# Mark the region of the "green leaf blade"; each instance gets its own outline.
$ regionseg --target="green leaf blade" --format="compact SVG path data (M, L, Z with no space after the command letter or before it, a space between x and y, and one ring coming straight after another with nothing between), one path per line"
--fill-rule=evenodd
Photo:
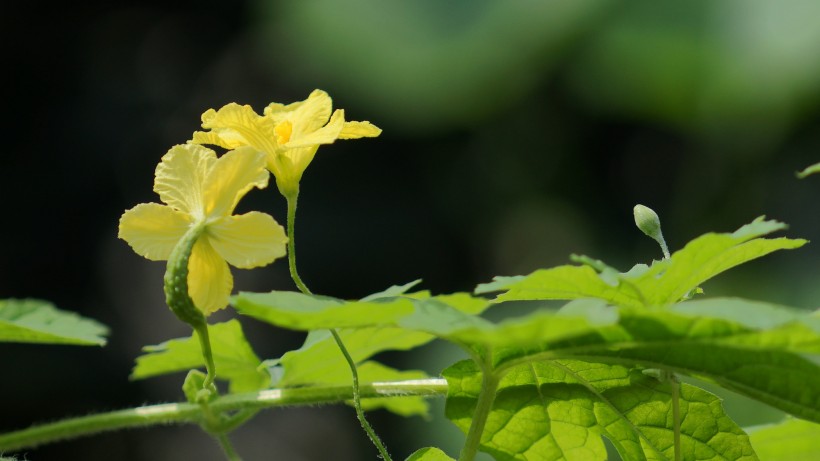
M234 319L223 323L209 325L209 333L217 375L217 379L230 381L230 393L249 392L267 388L270 384L270 376L264 367L260 367L261 362L249 345L238 321ZM177 372L205 366L198 339L195 334L191 337L170 340L155 346L147 346L143 349L148 353L137 358L136 363L131 375L131 379L142 379Z
M795 418L788 418L783 421L775 424L749 429L750 439L760 458L766 461L781 461L808 460L820 458L820 425Z
M102 346L106 344L105 336L108 332L108 328L93 320L84 318L73 312L56 309L50 302L32 299L8 299L0 301L0 342L38 343L46 344L85 345L95 345Z
M802 239L778 238L762 238L767 234L784 229L785 225L776 221L766 221L761 217L732 233L709 233L692 240L682 249L672 254L670 259L655 262L649 267L640 265L625 273L619 273L602 262L583 256L576 256L572 259L583 264L579 266L561 266L549 269L538 270L527 276L495 277L493 282L476 287L476 293L503 291L495 300L498 301L598 298L618 307L646 307L670 305L688 297L698 289L699 285L729 269L779 250L796 249L808 242Z
M495 278L505 283L495 282L484 285L480 285L476 292L486 292L491 289L495 291L506 290L506 292L496 297L495 302L526 300L568 300L584 298L596 298L605 300L615 305L626 306L639 306L643 304L639 294L618 288L605 282L594 269L586 265L578 266L565 265L549 269L538 270L525 277L517 277Z
M408 461L455 461L455 459L448 456L441 450L437 448L433 447L426 447L418 450L405 460Z
M294 330L307 331L318 329L343 328L355 328L390 323L402 316L407 315L413 311L411 299L402 297L380 298L369 301L345 301L328 297L291 292L274 291L269 293L252 293L242 292L232 298L231 303L241 313L273 325Z
M568 360L522 364L511 371L502 379L482 439L482 449L500 460L565 459L570 461L607 459L601 436L609 438L624 459L637 460L673 459L673 429L670 386L636 371L622 367ZM681 391L681 423L683 460L705 459L743 461L756 460L747 435L726 416L717 397L693 386L683 385ZM472 362L460 362L444 372L451 390L448 394L446 415L466 433L480 388L480 373Z

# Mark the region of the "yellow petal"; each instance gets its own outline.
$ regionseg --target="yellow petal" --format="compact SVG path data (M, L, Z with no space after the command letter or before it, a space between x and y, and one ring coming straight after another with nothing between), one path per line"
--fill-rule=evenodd
M126 211L120 219L118 237L126 241L134 250L138 254L151 260L167 260L172 250L192 223L187 215L170 207L154 203L140 204Z
M206 316L217 310L221 309L227 306L230 294L233 288L233 279L227 264L212 247L207 236L204 235L198 239L193 248L189 262L189 272L188 277L189 293L197 308L201 310Z
M381 134L382 130L369 122L365 121L354 121L350 122L345 122L343 127L337 139L355 139L365 137L376 137Z
M290 121L294 126L297 135L314 131L322 127L328 120L331 115L332 105L332 100L326 92L317 89L312 92L306 100L285 105L277 103L272 103L265 108L264 115L271 120L277 125L285 121Z
M217 160L215 152L202 146L191 144L173 146L163 157L155 172L155 178L154 191L158 193L162 201L174 208L198 218L203 216L204 208L201 194L203 182Z
M300 107L305 104L306 101L299 101L287 105L279 103L271 103L263 110L263 115L273 121L277 125L282 122L289 119L292 113L296 111Z
M343 128L345 123L343 110L336 110L333 114L327 125L314 131L305 133L301 131L297 132L297 126L295 121L294 123L293 132L290 137L290 141L283 146L288 149L294 148L333 143L338 137Z
M294 129L293 137L297 137L311 133L323 127L328 121L331 115L332 105L332 101L328 94L321 90L314 90L304 102L293 110L288 118L293 123Z
M251 212L243 215L226 217L208 226L207 231L209 241L218 254L230 264L238 268L247 269L264 266L285 255L287 240L284 228L280 225L270 216L264 213L256 212Z
M267 156L251 147L244 147L226 153L217 160L203 184L203 199L206 214L209 218L227 216L231 214L239 200L253 187L264 188L268 185L269 174L265 167Z
M215 145L230 150L247 144L243 140L239 138L236 139L224 138L213 132L208 132L198 131L193 133L192 139L187 142L202 145Z
M249 105L240 105L233 102L215 111L211 109L202 115L202 127L211 130L212 135L208 136L195 133L193 142L203 141L208 142L215 142L214 135L221 141L217 145L233 149L243 146L250 146L267 153L272 153L276 148L274 131L276 124L269 118L257 115Z

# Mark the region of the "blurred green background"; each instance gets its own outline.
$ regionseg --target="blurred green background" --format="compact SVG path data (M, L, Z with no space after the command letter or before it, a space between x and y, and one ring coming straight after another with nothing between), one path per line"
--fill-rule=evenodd
M382 137L323 146L303 179L298 222L300 274L315 292L351 299L419 278L436 294L470 289L496 275L513 275L568 262L569 253L585 253L623 269L661 256L658 247L633 227L631 207L640 202L658 211L671 250L708 231L731 231L763 214L790 224L789 236L820 240L820 178L797 180L793 172L820 160L820 3L809 0L648 1L332 0L246 1L81 1L48 7L16 1L1 15L5 152L0 158L0 193L4 218L0 251L0 297L40 297L108 324L113 331L109 345L102 349L3 344L0 348L0 432L66 416L179 399L182 375L137 382L126 379L141 347L190 333L165 307L161 287L164 265L141 259L116 237L118 220L125 208L157 199L152 190L154 167L170 146L189 140L203 111L234 101L262 109L267 103L303 100L315 87L328 91L350 120L369 120L384 129ZM233 437L246 459L317 460L376 459L348 407L267 411ZM736 295L812 309L820 305L820 251L812 244L741 267L704 286L707 295ZM27 459L222 460L215 444L193 426L121 432L31 450ZM441 402L436 403L433 423L376 412L370 417L398 460L420 446L439 445L455 455L463 436L441 417ZM260 357L275 357L301 344L302 336L241 319ZM437 344L413 354L387 354L384 359L396 366L425 369L433 375L460 356L456 349ZM238 290L293 289L283 261L259 271L234 271ZM261 209L284 221L284 200L270 189L249 193L239 210ZM726 405L742 424L757 424L778 415L731 396ZM215 320L233 317L225 310Z

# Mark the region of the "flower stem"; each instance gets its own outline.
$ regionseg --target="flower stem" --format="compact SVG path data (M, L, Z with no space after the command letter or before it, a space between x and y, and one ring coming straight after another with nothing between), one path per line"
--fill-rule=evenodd
M200 404L178 403L152 405L84 416L34 426L21 430L0 434L0 453L9 453L60 441L93 435L99 433L131 428L173 424L191 424L200 422L203 410ZM217 398L208 404L212 411L219 412L248 411L287 406L327 404L344 402L353 398L350 386L317 386L311 387L280 389L269 389L251 393L231 394ZM393 396L444 396L447 392L447 383L443 378L374 383L362 386L359 394L364 398L381 398Z
M203 389L212 390L212 389L216 375L215 365L210 341L207 321L193 327L199 339L201 349L203 357L205 360L207 374L205 379L203 382Z
M475 457L478 451L485 425L494 401L499 382L499 378L489 366L482 366L482 386L472 418L465 443L461 451L458 461L472 461ZM485 363L492 363L489 359Z
M288 244L288 258L290 274L294 282L302 293L307 294L312 294L311 292L301 279L297 271L296 263L295 242L295 219L297 207L298 195L298 190L290 195L286 196L287 202L287 222Z
M382 458L386 461L392 460L385 446L368 421L362 408L361 402L359 378L356 364L343 342L337 330L330 329L331 334L344 357L350 369L352 378L353 402L357 417L363 429L379 452ZM298 275L296 265L295 242L295 220L298 198L298 190L286 196L287 202L288 259L291 277L301 292L308 295L312 293Z

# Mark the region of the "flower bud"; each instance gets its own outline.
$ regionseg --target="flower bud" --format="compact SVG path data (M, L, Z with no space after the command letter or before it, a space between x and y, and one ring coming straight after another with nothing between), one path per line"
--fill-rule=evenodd
M641 231L654 240L658 240L658 236L662 235L661 230L659 217L653 210L643 205L638 204L633 208L635 222L637 226Z
M645 234L654 240L660 245L665 258L669 259L670 255L666 243L662 234L660 222L658 215L651 209L643 205L637 204L633 210L635 222L638 228Z

